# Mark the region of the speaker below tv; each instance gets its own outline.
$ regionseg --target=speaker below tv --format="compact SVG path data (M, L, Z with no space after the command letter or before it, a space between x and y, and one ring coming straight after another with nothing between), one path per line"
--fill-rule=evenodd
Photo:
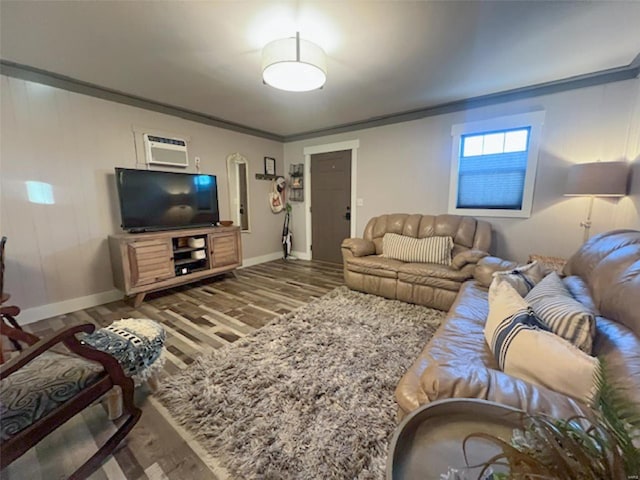
M179 173L159 171L116 168L115 170L121 217L121 226L125 230L133 233L209 226L216 225L219 221L217 182L216 175Z

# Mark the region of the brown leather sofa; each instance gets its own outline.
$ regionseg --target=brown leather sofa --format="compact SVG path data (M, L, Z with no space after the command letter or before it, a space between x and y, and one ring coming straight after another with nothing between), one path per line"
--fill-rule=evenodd
M491 242L491 228L489 223L465 216L451 215L390 214L372 218L366 225L362 238L351 238L343 240L342 249L345 282L351 289L412 303L424 305L442 310L448 310L454 301L462 283L473 277L475 265L479 260L488 254ZM453 238L452 265L448 266L426 263L408 263L393 259L382 257L382 239L387 232L418 238L433 236L449 236Z
M486 399L522 409L531 413L540 412L564 418L580 411L581 404L561 394L540 386L534 385L501 372L494 357L485 342L483 330L488 311L487 287L490 283L494 271L511 269L516 265L493 257L487 257L479 262L475 272L475 281L466 282L444 322L397 386L396 395L400 418L423 404L441 399L457 397ZM640 231L618 230L595 236L570 258L564 269L564 282L575 298L596 312L596 335L592 354L605 359L613 381L626 388L631 400L640 405Z

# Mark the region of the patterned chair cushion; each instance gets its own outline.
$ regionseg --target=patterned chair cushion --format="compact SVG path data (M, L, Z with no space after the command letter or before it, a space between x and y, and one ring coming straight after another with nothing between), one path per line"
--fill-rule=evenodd
M107 327L97 330L91 334L81 336L83 343L87 344L98 350L108 353L117 359L126 375L133 378L134 382L138 385L148 378L152 371L161 368L163 361L162 355L166 335L163 327L155 321L148 319L130 319L118 320Z
M17 371L0 381L0 421L1 439L6 440L32 424L76 395L81 391L97 382L102 376L103 368L98 364L74 356L48 351L39 356Z

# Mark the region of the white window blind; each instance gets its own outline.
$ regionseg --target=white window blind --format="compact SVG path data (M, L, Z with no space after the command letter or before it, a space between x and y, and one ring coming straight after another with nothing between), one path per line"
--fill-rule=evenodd
M452 125L451 171L448 212L454 214L480 216L528 218L531 214L538 154L545 115L545 111L535 111L502 117L496 117Z
M529 127L516 130L467 135L462 136L458 173L458 185L457 208L498 209L518 210L522 208L525 181L527 168Z

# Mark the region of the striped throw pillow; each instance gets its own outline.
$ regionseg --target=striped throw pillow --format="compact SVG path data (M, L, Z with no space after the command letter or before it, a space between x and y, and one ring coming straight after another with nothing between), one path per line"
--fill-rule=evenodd
M548 329L531 307L512 286L505 282L491 284L489 299L489 312L485 326L484 333L487 344L494 355L501 370L508 374L534 384L546 387L582 401L588 401L594 393L594 375L597 364L597 359L588 355Z
M565 339L586 353L591 354L596 324L594 315L591 310L576 300L565 286L556 272L552 272L536 285L527 295L525 299L554 333Z
M547 270L536 261L533 262L508 271L498 271L493 274L493 283L505 282L510 284L523 297L536 286L535 285L543 279Z
M421 238L422 239L392 233L388 233L383 236L382 256L406 262L434 263L450 266L452 261L451 254L453 247L453 241L451 237L446 237L436 236Z

